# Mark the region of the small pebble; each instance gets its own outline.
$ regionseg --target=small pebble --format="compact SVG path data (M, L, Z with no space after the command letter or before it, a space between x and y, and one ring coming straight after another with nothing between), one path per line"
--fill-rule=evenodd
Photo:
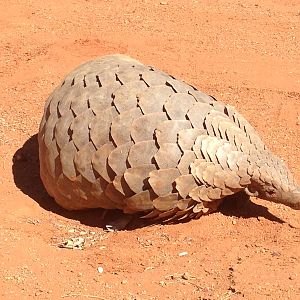
M182 279L188 280L192 277L186 272L184 273L183 273L181 277L182 277Z
M289 278L289 280L295 280L295 275L290 275Z
M61 248L74 249L78 249L82 250L86 240L81 237L74 237L76 238L71 238L63 242L58 245Z
M106 230L109 232L115 232L115 230L113 226L108 224L107 226L106 224Z

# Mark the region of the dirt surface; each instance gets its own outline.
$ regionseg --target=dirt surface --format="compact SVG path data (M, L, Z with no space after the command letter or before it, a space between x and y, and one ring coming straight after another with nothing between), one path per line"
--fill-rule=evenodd
M268 146L285 160L300 182L300 5L298 0L231 1L153 0L92 1L67 0L63 1L13 0L1 2L0 17L0 173L0 299L258 299L300 299L300 213L289 208L255 199L248 202L227 203L219 212L183 224L143 226L138 221L125 231L114 233L104 231L100 218L101 210L73 213L60 209L44 191L38 173L37 140L36 135L47 96L66 74L80 63L109 53L125 53L174 75L225 102L235 106L257 129ZM78 237L85 239L83 250L58 247L66 240Z

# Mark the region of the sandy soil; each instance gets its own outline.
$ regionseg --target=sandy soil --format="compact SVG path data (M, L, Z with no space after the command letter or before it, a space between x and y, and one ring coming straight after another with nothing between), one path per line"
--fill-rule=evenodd
M235 106L257 129L268 146L285 160L300 182L300 4L298 0L230 1L155 0L129 1L66 0L62 1L13 0L1 1L0 18L0 173L0 299L7 299L272 299L300 299L300 213L285 207L255 199L248 203L228 203L218 212L195 221L180 224L144 226L138 222L125 231L115 233L105 232L99 217L101 211L74 213L63 211L47 195L42 186L38 173L37 140L36 135L45 99L66 73L82 62L108 53L125 53L179 77L221 100ZM86 242L83 250L60 248L60 243L75 237L83 237ZM98 271L98 267L103 267L103 274Z

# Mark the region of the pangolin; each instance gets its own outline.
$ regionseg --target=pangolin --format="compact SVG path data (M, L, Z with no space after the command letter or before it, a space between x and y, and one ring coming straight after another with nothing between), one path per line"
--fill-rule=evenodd
M281 203L296 209L300 209L300 189L291 173L280 158L271 153L251 125L231 106L225 104L187 84L153 67L145 65L136 60L124 55L117 54L102 57L83 64L67 75L61 84L55 89L46 102L38 136L41 179L47 191L59 205L70 210L77 210L90 208L118 209L128 214L139 213L148 218L171 220L180 220L199 217L216 210L223 199L241 191L271 201Z

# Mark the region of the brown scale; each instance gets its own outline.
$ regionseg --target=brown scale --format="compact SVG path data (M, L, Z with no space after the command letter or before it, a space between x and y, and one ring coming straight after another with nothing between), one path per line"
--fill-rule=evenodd
M89 142L90 137L89 136L89 125L95 116L92 111L91 109L88 109L75 118L74 119L70 126L70 130L72 131L72 139L77 149L79 149Z
M139 80L140 81L133 81L121 86L115 91L114 91L112 95L113 99L113 103L117 109L119 113L124 112L137 106L137 95L138 93L147 89L147 87L144 82ZM126 101L123 100L126 99Z
M110 106L109 108L103 110L103 114L100 115L96 115L88 125L89 129L89 137L92 142L97 149L104 145L105 144L110 141L110 137L112 129L112 121L115 120L120 117L116 110L114 106ZM130 137L123 139L123 143L130 141ZM123 131L123 137L126 133L127 132ZM114 138L114 140L116 144L120 144L122 143L117 143Z
M181 157L179 162L177 166L178 169L182 175L186 175L190 173L190 166L191 164L196 158L194 151L189 150L185 150L184 152L183 150L183 154Z
M167 80L168 80L169 76L161 72L155 72L150 70L145 69L142 73L141 71L140 79L146 83L149 87L163 85L165 85Z
M131 136L135 143L136 142L148 140L152 140L154 135L155 130L160 122L167 120L167 115L163 112L154 112L156 113L152 113L136 118L133 122L131 128Z
M69 110L68 112L64 114L64 117L59 118L55 125L55 130L54 134L56 142L60 149L64 147L69 141L70 138L69 133L70 128L74 118L73 113Z
M127 160L128 154L130 149L133 144L134 143L130 141L117 147L113 150L110 153L108 157L108 162L107 162L110 168L118 175L124 174L127 168Z
M180 171L176 168L169 168L167 169L163 169L151 171L149 174L149 180L148 180L154 192L159 196L164 196L170 194L173 190L173 186L175 182L176 178L180 176Z
M212 104L214 101L214 99L210 96L200 91L196 90L190 90L192 91L187 92L195 98L197 102L207 103L208 104Z
M207 115L213 108L212 106L206 103L197 102L188 110L187 115L188 119L190 120L193 127L193 128L204 129L204 121Z
M40 130L40 134L42 135L43 143L46 147L49 147L52 142L54 137L55 127L55 126L58 121L58 117L56 112L55 112L51 114L45 123L45 124Z
M187 112L192 108L196 101L195 100L191 95L187 94L180 93L176 93L168 98L164 105L164 107L168 115L171 120L185 120Z
M136 194L140 193L145 190L150 188L150 183L146 180L144 179L148 179L150 175L150 172L156 170L156 169L155 165L154 165L148 164L150 165L139 165L139 166L127 169L125 173L124 174L124 178L130 189Z
M197 184L193 175L192 174L188 174L186 175L182 175L176 178L175 180L176 184L176 188L182 198L187 198L187 197L189 193L193 188L197 187Z
M105 122L103 126L105 130L101 130L101 128L99 128L99 132L100 132L109 136L109 133L115 143L115 144L119 146L123 144L131 141L131 137L130 132L131 126L134 120L139 117L143 115L141 111L138 107L135 107L128 110L121 112L120 115L116 115L112 119L108 114L107 118L108 120L107 125L107 127ZM109 131L109 127L110 125L110 129ZM101 122L100 125L101 127ZM96 131L95 134L96 136Z
M137 94L138 102L139 107L140 107L144 114L159 112L163 112L163 106L170 96L174 93L171 88L165 85L160 85L156 86L152 86L147 89L142 91Z
M184 129L179 131L178 134L178 143L182 151L187 150L192 150L194 143L198 136L202 135L206 135L207 133L205 129L197 129L193 128L191 129Z
M182 155L182 153L177 143L165 143L161 144L159 149L155 155L154 157L157 164L160 169L175 168L177 167Z
M155 131L155 134L158 145L162 145L164 143L177 143L178 133L182 130L191 128L191 123L187 120L168 120L160 123L157 127Z
M92 183L94 182L96 178L94 172L93 173L92 161L92 157L95 151L95 149L94 145L90 142L81 147L80 150L75 154L74 159L74 163L77 170L86 180Z
M130 149L127 160L128 164L132 167L137 167L143 165L149 165L153 163L154 161L154 157L158 150L158 146L157 146L155 141L153 140L145 140L147 141L143 141L135 143Z
M112 169L108 166L108 158L110 154L115 148L115 146L110 142L109 142L100 147L93 155L91 159L91 162L94 170L105 180L109 183L113 178L114 175L112 175L113 171L109 171Z

